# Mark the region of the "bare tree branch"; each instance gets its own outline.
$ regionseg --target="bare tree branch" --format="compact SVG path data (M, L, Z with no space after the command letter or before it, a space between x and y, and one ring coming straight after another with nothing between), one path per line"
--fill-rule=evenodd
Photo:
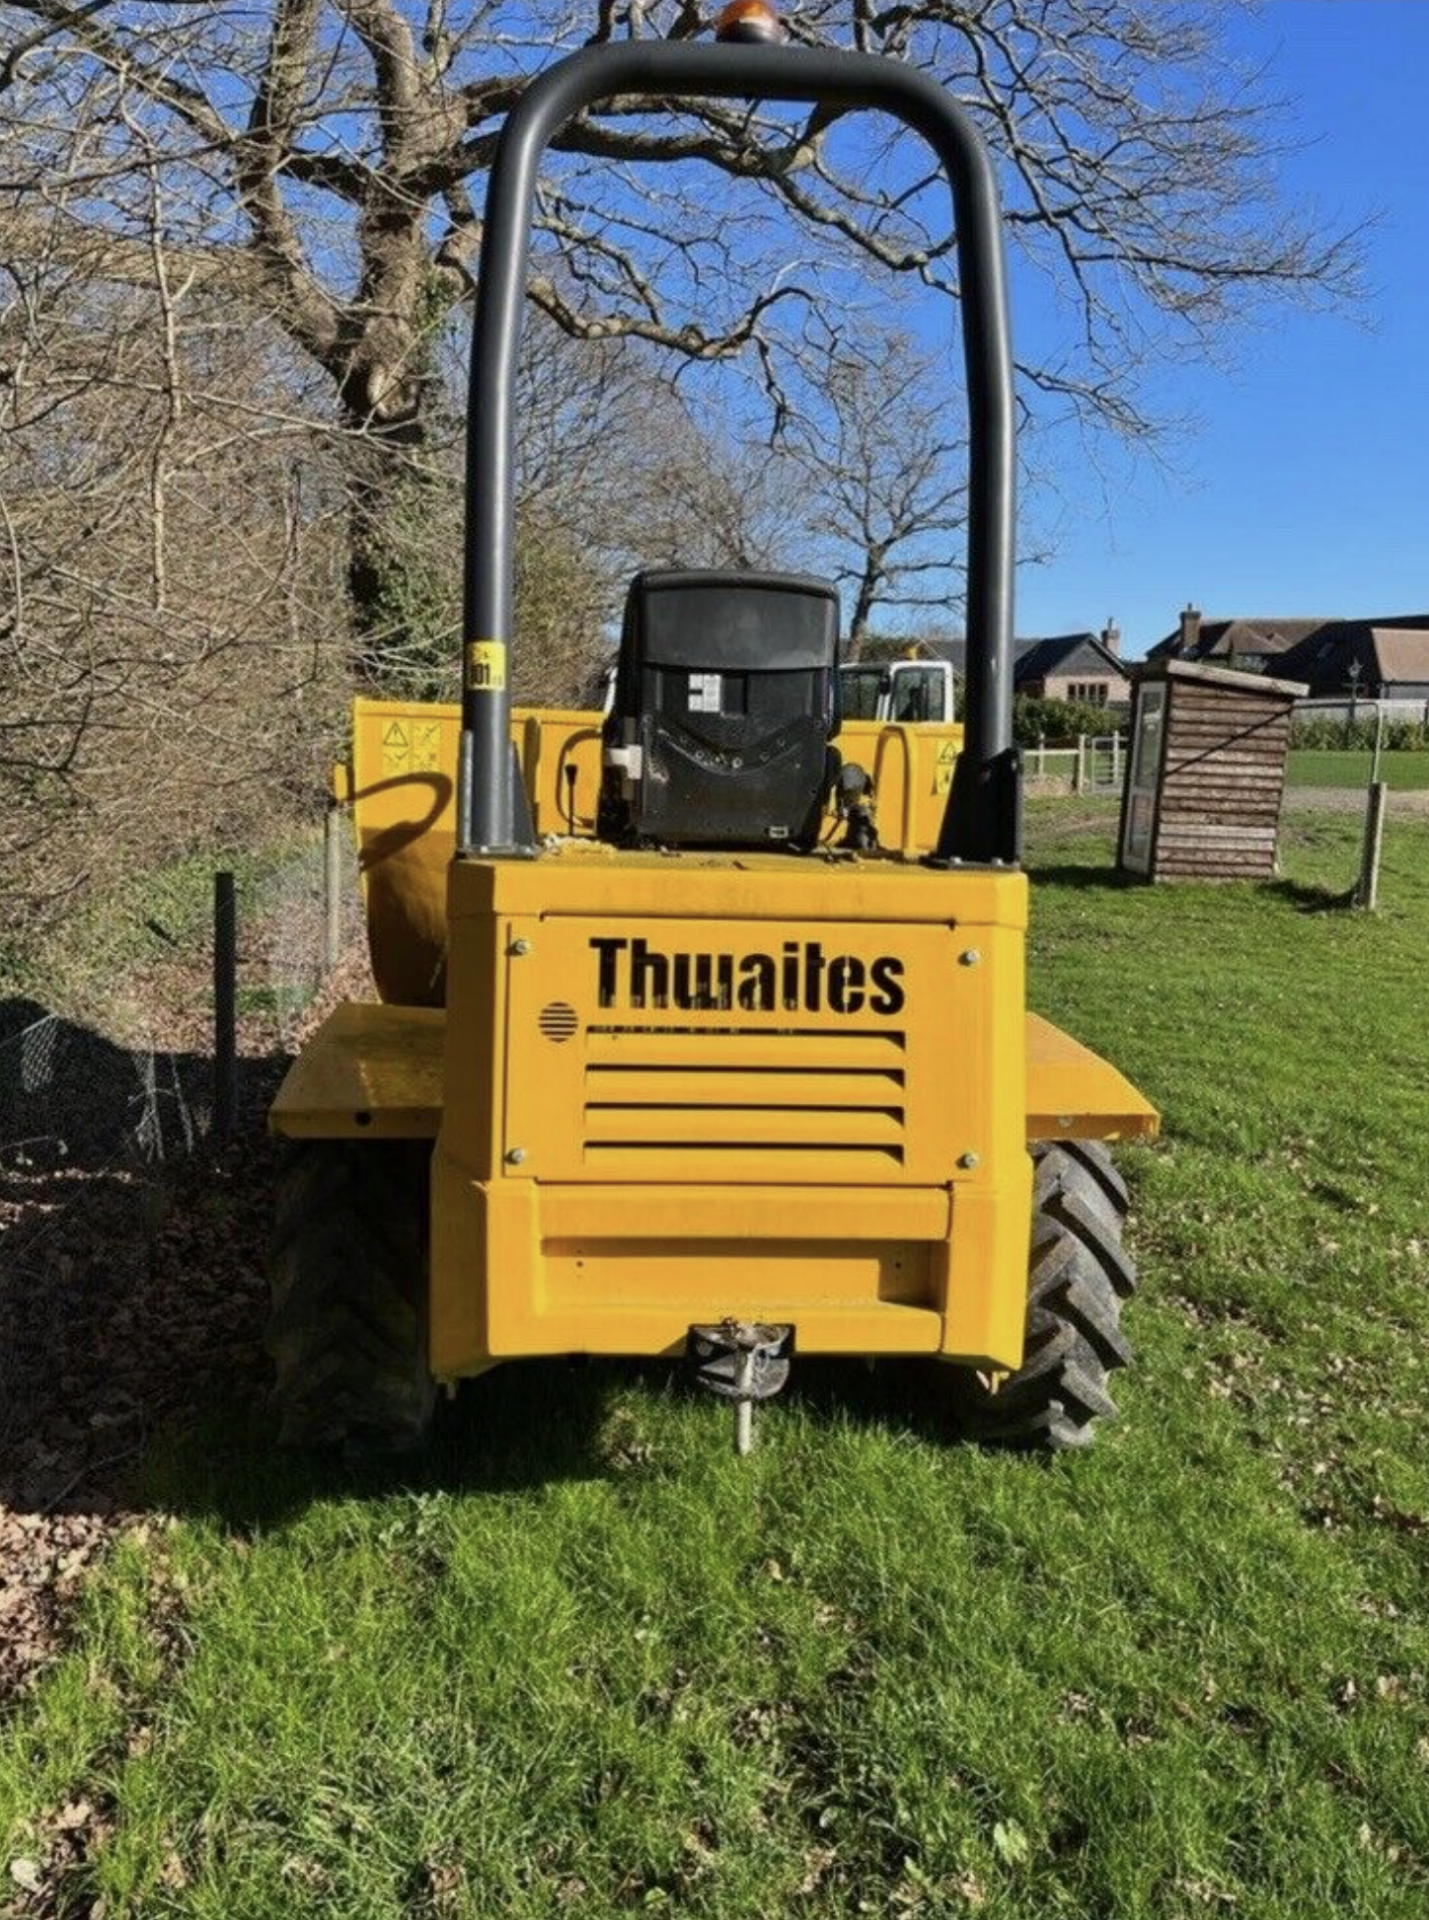
M104 286L155 292L152 186L160 188L162 262L190 303L225 295L282 332L323 373L310 407L319 431L339 430L347 447L348 585L358 658L378 667L393 626L382 597L405 561L388 536L400 495L429 470L437 343L474 270L479 176L490 165L498 126L534 72L562 50L623 35L688 38L706 29L695 0L259 0L201 8L0 0L0 130L5 146L4 251L18 260L68 261ZM1065 346L1019 364L1019 403L1028 424L1071 416L1090 428L1149 441L1156 429L1145 375L1172 354L1224 352L1237 323L1287 302L1333 302L1355 284L1354 235L1324 231L1279 200L1274 165L1285 117L1260 76L1228 58L1222 6L1185 0L805 0L790 24L801 42L854 45L933 72L978 122L998 160L1016 272L1045 282L1071 319ZM880 122L775 106L609 99L562 129L549 157L529 293L534 308L585 353L619 340L668 354L675 369L745 371L781 439L812 446L849 401L820 382L851 377L850 299L867 302L860 326L897 330L899 287L958 295L949 196L917 145ZM855 621L892 597L915 562L902 526L910 501L887 494L881 531L863 502ZM931 532L957 517L926 475L911 492ZM834 515L853 529L852 502L811 470ZM172 477L193 452L176 430L165 458ZM47 382L32 402L53 409L60 386ZM124 369L134 394L157 369ZM879 276L861 296L849 291L870 266Z

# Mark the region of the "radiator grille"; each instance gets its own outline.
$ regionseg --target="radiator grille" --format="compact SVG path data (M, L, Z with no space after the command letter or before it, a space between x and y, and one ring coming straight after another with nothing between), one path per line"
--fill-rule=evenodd
M715 1029L673 1026L630 1028L598 1026L587 1029L583 1097L583 1150L587 1167L638 1166L645 1157L687 1151L708 1166L741 1154L827 1156L834 1174L903 1166L905 1147L905 1035L901 1030Z

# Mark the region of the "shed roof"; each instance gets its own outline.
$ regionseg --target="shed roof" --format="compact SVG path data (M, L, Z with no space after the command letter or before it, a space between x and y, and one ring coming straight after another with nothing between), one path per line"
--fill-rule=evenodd
M1158 660L1149 659L1137 670L1137 680L1175 679L1209 684L1239 693L1291 699L1301 698L1309 691L1305 683L1267 676L1263 673L1232 670L1204 662L1162 658Z

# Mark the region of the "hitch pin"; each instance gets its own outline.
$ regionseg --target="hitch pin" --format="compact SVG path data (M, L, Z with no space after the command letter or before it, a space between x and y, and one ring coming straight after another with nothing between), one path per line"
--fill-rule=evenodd
M736 1456L747 1457L754 1449L754 1401L772 1398L788 1380L793 1328L738 1321L731 1316L716 1324L693 1325L688 1332L686 1352L697 1382L708 1390L734 1403L734 1441Z
M751 1453L754 1445L752 1388L756 1355L752 1347L744 1346L739 1349L735 1375L735 1450L738 1457L746 1457Z

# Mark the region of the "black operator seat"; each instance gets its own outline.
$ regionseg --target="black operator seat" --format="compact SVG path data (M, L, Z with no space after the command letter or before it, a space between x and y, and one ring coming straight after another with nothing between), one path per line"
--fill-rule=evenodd
M838 596L832 584L810 576L725 570L659 569L636 574L627 595L612 707L606 718L600 834L623 843L683 846L810 846L818 836L824 801L839 767L829 745L838 731Z

